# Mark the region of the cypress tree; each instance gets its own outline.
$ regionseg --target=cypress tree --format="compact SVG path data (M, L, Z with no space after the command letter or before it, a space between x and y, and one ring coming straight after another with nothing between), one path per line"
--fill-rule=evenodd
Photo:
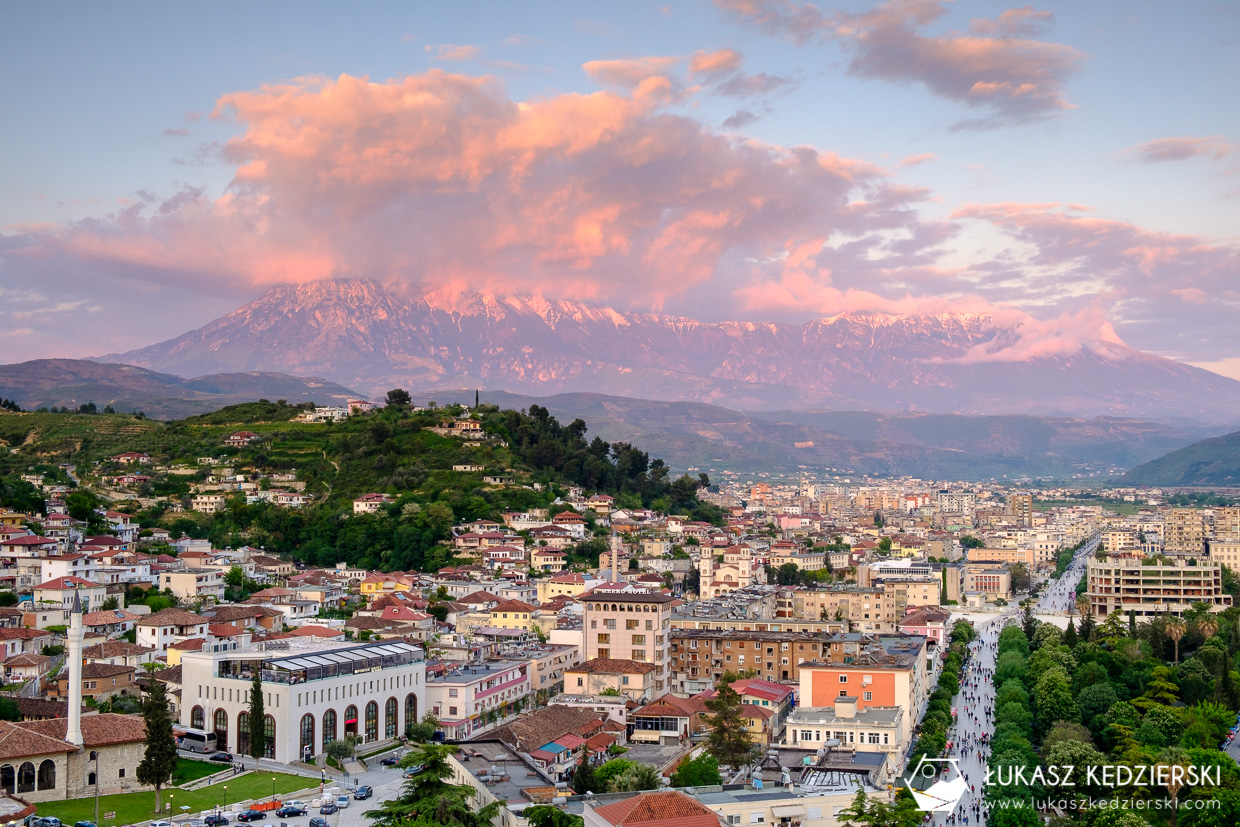
M157 813L162 809L161 796L162 787L169 782L176 768L178 759L164 682L151 678L151 688L142 705L142 713L146 730L146 743L144 755L136 770L139 782L155 787L155 808Z
M249 729L250 740L249 749L250 754L256 762L264 756L266 744L265 715L263 696L261 685L261 668L256 667L251 688L249 714L250 714Z

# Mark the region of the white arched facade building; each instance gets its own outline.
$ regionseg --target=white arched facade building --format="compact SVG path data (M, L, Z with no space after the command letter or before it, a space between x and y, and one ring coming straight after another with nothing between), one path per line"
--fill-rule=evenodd
M219 749L249 755L250 723L250 693L255 669L260 670L264 705L264 727L267 738L266 756L282 763L308 759L323 753L328 742L356 734L366 743L395 738L425 714L425 666L423 649L400 640L371 643L337 643L299 638L266 643L254 650L186 653L182 659L181 725L215 732Z

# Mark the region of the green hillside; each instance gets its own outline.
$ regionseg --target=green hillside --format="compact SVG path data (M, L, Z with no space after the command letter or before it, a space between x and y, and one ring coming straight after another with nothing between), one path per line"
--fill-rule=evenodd
M1233 432L1222 436L1206 439L1135 467L1120 478L1122 484L1168 487L1181 486L1210 487L1223 487L1240 486L1240 432Z
M167 424L120 415L0 414L0 436L10 449L0 454L0 474L11 479L34 468L49 471L70 462L90 496L139 516L143 528L162 526L191 536L209 537L217 547L250 544L320 565L342 561L382 570L435 569L450 559L449 550L440 545L454 524L482 519L500 520L505 511L549 506L570 484L611 494L623 505L675 511L718 521L722 514L696 497L706 478L673 477L664 462L627 443L587 438L587 425L579 419L563 426L543 408L531 406L528 413L483 406L469 416L480 423L486 439L469 440L430 431L465 414L460 406L423 411L395 406L327 425L293 422L300 407L267 402L246 404ZM222 468L266 488L294 487L271 476L294 473L312 502L299 509L264 503L247 504L244 493L231 491L226 509L211 515L174 509L176 504L188 505L193 486L208 486L208 477ZM138 469L152 479L118 489L111 480L134 467L121 465L111 458L124 451L146 452L153 460ZM369 492L389 493L396 501L376 515L352 515L352 499ZM253 432L259 438L244 447L226 447L222 440L239 429ZM485 476L510 476L511 483L488 484ZM483 470L452 470L457 465Z

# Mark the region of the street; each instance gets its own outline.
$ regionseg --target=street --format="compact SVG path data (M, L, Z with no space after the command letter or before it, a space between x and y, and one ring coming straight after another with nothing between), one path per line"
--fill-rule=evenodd
M956 717L948 734L952 747L946 755L956 761L956 768L943 773L942 780L949 782L963 777L967 787L952 813L934 813L934 825L981 825L985 823L984 783L990 747L982 739L993 730L993 712L995 692L993 677L997 656L997 641L1004 627L1016 621L1017 609L1013 609L985 620L975 627L978 635L969 646L969 655L958 692L953 701ZM1070 612L1075 598L1075 588L1097 543L1095 539L1082 548L1060 578L1049 583L1034 608L1034 613L1058 611Z

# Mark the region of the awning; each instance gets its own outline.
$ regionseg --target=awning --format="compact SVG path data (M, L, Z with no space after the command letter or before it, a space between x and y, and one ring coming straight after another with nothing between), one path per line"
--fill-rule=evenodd
M806 812L805 808L799 805L785 805L783 806L776 806L772 807L772 813L775 818L786 818L803 817Z

